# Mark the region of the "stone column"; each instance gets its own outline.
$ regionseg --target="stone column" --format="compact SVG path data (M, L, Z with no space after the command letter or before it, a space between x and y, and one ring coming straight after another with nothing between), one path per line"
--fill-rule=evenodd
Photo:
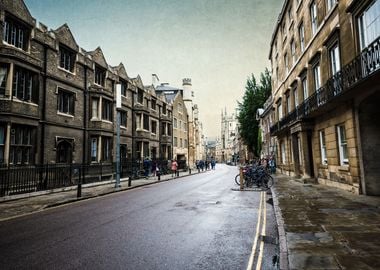
M5 137L4 154L4 164L8 165L9 163L10 145L10 138L11 132L10 134L11 128L11 123L9 122L8 121L7 126L5 132Z
M293 167L295 175L298 179L300 176L300 161L298 143L298 133L296 133L291 135L292 140L293 156Z
M310 153L311 149L309 149L308 140L308 132L310 131L305 130L300 133L301 137L301 141L303 156L304 171L304 175L303 178L311 178L312 167L311 166L312 162L309 157L310 157Z

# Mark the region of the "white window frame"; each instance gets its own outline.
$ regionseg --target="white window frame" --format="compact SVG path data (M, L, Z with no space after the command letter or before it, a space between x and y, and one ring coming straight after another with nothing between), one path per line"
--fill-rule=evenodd
M283 117L282 102L282 100L280 100L280 103L279 101L277 109L278 113L278 120L281 120Z
M339 158L341 167L342 166L346 166L349 164L348 153L348 148L346 135L345 126L343 125L338 125L337 128L338 146Z
M296 87L293 88L294 105L295 109L299 104L298 95L298 88Z
M316 1L315 0L311 3L310 8L310 16L311 26L312 34L315 35L317 31L318 27L318 11L316 3Z
M305 30L304 25L302 22L299 27L299 34L300 44L300 48L301 52L304 52L305 48Z
M301 81L302 81L303 94L304 96L303 95L303 100L306 100L309 96L308 85L307 81L307 77L305 76L306 77L302 77Z
M337 41L329 50L330 59L331 75L333 76L339 72L341 68L340 57L339 48L339 44Z
M336 4L337 0L325 0L327 1L326 5L327 3L327 12L332 9L332 7Z
M363 12L358 18L358 22L360 45L361 50L362 50L374 41L380 34L380 14L376 13L376 9L380 9L380 0L375 0Z
M327 155L326 145L325 136L325 132L324 130L320 130L319 133L320 144L321 162L322 165L326 165L328 164Z
M313 66L314 84L315 90L316 92L321 86L321 76L320 67L320 63L319 62L317 63Z

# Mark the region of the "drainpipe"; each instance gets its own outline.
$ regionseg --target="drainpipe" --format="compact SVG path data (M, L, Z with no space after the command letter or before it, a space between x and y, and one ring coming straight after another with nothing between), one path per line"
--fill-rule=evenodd
M40 151L40 158L39 162L42 166L45 160L45 152L44 154L45 146L45 135L46 115L46 102L47 82L47 61L48 61L47 57L47 53L48 49L47 45L44 45L44 63L42 75L43 77L43 83L42 104L42 109L41 126L41 130Z
M90 109L86 107L88 107L87 97L88 99L88 89L87 84L88 80L87 73L87 67L85 64L84 69L84 95L83 114L84 118L83 119L83 125L84 129L83 131L83 135L82 152L83 150L82 157L82 164L86 164L87 160L87 149L88 143L86 139L87 139L88 127L88 109Z

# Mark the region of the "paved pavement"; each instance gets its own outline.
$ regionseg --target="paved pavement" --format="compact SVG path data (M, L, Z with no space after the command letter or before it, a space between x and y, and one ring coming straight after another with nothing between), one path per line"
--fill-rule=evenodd
M275 185L272 189L273 201L279 230L280 254L280 269L380 269L380 197L359 196L343 190L316 184L304 184L296 179L281 175L276 175ZM109 181L101 185L83 186L82 198L77 198L77 192L75 188L71 190L45 194L37 196L0 202L0 221L43 210L47 208L67 203L90 198L145 185L153 184L158 182L157 177L149 177L151 178L132 181L132 186L128 187L128 181L121 181L121 188L115 188L115 184ZM173 179L170 175L160 177L162 182ZM181 172L179 177L186 177L189 172Z
M374 197L359 195L331 187L315 184L304 184L293 178L278 175L272 191L280 238L280 261L281 269L350 269L359 270L368 269L380 269L380 197Z

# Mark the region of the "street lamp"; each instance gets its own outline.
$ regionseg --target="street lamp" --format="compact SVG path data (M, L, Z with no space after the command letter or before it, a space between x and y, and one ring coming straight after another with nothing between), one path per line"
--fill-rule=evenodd
M121 84L116 84L116 101L117 121L117 132L116 151L116 175L115 188L119 188L121 186L120 181L120 113L119 109L121 109Z

